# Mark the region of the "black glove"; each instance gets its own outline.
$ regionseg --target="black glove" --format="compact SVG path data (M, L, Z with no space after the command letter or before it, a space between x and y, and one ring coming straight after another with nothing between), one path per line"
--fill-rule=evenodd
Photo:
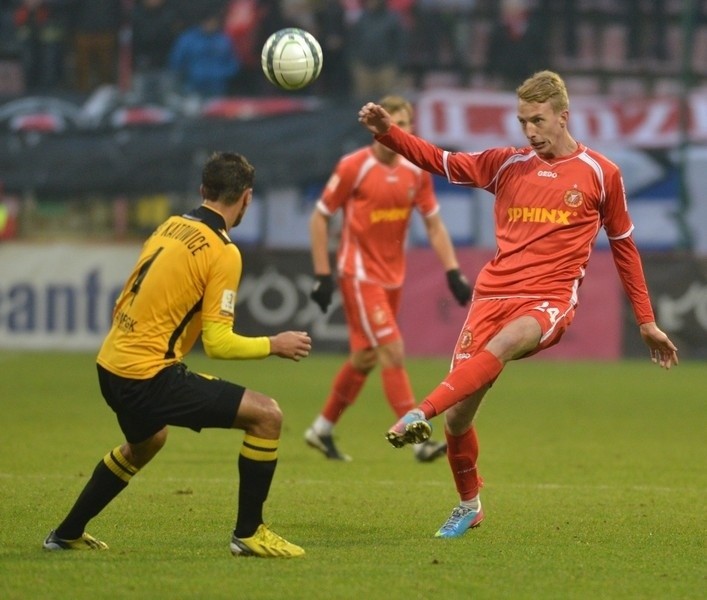
M334 283L332 275L328 274L329 275L316 275L316 280L310 293L310 297L320 308L325 314L328 307L331 303L334 290Z
M467 304L471 297L471 288L465 276L461 273L459 269L451 269L446 272L448 287L459 304L463 306Z

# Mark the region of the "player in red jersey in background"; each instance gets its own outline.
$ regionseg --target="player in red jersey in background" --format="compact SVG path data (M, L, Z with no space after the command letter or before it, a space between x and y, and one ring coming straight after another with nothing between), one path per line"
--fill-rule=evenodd
M568 131L569 99L563 79L552 71L541 71L528 78L518 89L518 120L529 145L523 148L496 148L474 153L447 152L402 130L380 104L368 103L359 111L359 121L375 135L375 139L427 171L446 177L452 183L485 189L495 195L496 255L478 274L469 311L455 347L450 372L419 406L402 417L386 434L389 441L395 448L425 440L432 433L429 419L444 412L448 457L461 502L435 535L442 538L459 537L485 518L479 497L480 484L476 468L479 447L472 421L483 398L508 361L524 358L556 344L574 318L578 290L600 227L606 230L615 264L653 362L667 369L678 364L677 348L655 322L638 250L631 235L633 231L620 169L607 158L576 141Z
M464 306L471 298L471 289L465 277L461 274L450 237L439 212L431 175L374 140L370 145L344 156L338 163L313 211L310 224L312 257L316 281L311 296L325 313L332 299L334 284L328 249L331 217L341 209L344 216L337 256L338 281L342 296L349 333L350 355L334 379L333 386L320 414L305 434L306 442L332 460L350 460L349 456L340 452L334 444L332 432L344 411L355 401L369 373L380 363L384 393L396 416L401 417L415 406L415 399L404 364L404 345L396 319L400 303L405 270L405 245L413 209L417 210L423 218L430 244L446 271L447 283L457 301ZM412 127L413 109L408 101L398 96L387 96L380 101L399 128L408 132ZM427 462L443 455L447 444L425 440L414 447L417 460Z

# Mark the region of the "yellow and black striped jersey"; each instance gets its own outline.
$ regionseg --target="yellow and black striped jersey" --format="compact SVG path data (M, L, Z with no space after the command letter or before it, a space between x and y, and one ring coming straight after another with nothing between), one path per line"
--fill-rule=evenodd
M202 321L225 323L233 327L237 291L242 271L242 260L239 250L229 237L224 218L217 212L203 205L187 214L171 217L158 227L144 244L137 263L115 304L112 325L98 354L97 363L119 376L135 379L148 379L165 367L180 361L191 349L201 330Z

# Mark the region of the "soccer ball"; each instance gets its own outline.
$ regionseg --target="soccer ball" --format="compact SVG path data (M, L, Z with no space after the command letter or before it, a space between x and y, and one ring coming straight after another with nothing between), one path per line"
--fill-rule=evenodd
M276 86L286 90L296 90L301 89L313 82L321 72L323 60L322 51L319 43L310 33L298 28L285 28L274 33L268 38L263 47L261 54L261 62L263 71L269 81Z

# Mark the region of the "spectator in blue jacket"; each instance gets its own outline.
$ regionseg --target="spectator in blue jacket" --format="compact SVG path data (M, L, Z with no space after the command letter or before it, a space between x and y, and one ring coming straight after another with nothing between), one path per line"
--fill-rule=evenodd
M209 12L200 20L199 24L184 31L176 40L169 57L169 64L179 83L181 92L205 97L214 97L226 95L232 81L240 69L240 65L231 41L223 31L221 14L216 12Z

